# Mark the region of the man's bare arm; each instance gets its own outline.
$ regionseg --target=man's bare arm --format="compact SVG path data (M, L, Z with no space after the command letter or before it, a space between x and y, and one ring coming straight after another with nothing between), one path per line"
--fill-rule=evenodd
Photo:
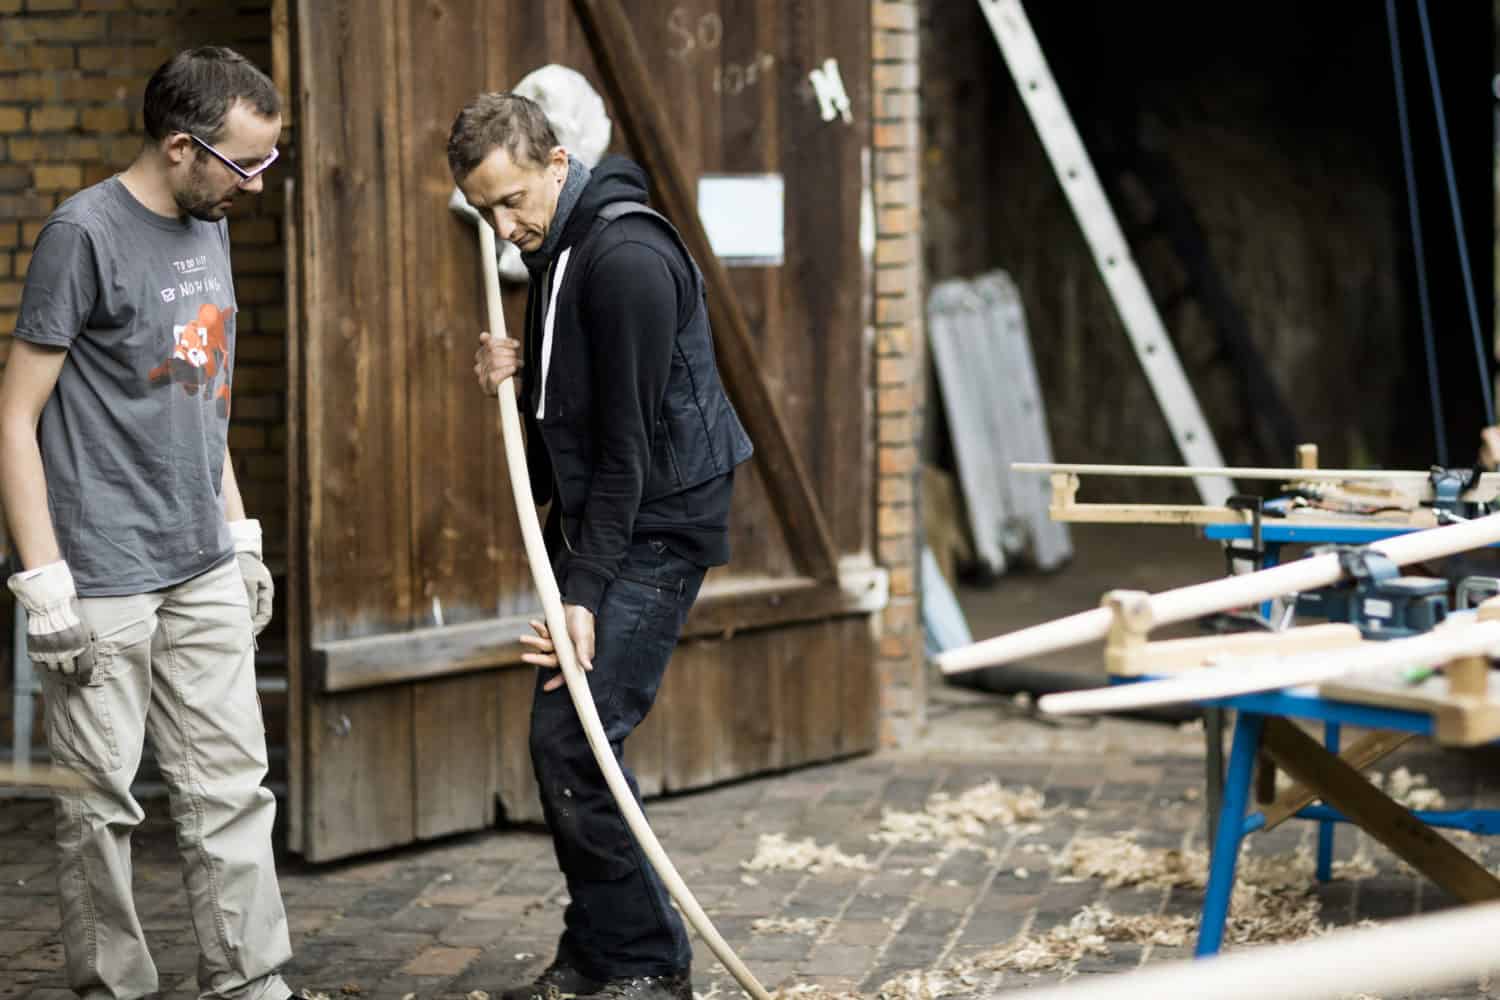
M39 418L56 384L67 354L65 349L38 346L22 340L13 340L0 389L0 503L4 509L12 541L24 567L30 569L62 559L49 511L43 465L36 435Z
M232 464L230 452L226 445L223 466L223 470L221 486L221 494L224 504L226 521L232 521L241 520L247 518L242 498Z

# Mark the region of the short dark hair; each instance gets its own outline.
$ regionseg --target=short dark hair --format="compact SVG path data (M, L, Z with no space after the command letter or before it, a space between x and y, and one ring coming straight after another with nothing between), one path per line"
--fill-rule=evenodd
M187 132L211 142L221 136L228 113L236 101L245 100L260 116L269 117L281 114L281 99L269 77L241 54L227 47L203 46L178 52L154 72L146 86L143 111L145 131L152 139L158 141L175 132Z
M491 92L479 95L459 112L453 123L447 145L447 155L450 169L456 180L461 181L496 148L503 147L517 165L526 162L539 166L547 164L549 152L560 144L541 106L528 98L509 92Z

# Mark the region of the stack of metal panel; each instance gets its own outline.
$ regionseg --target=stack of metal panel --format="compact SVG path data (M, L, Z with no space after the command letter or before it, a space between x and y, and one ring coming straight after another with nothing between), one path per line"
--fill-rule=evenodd
M1012 461L1050 461L1052 453L1040 388L1019 292L1008 274L998 270L972 279L940 282L929 296L927 329L979 568L989 574L1002 574L1014 560L1045 570L1055 569L1071 557L1072 547L1067 528L1049 518L1050 486L1047 478L1010 472Z

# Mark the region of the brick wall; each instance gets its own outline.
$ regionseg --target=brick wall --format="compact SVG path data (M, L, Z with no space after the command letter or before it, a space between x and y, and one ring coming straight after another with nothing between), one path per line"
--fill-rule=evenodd
M0 0L0 364L8 356L31 248L45 218L66 197L125 168L142 146L141 100L148 75L177 49L208 42L230 45L270 72L271 0L242 0L232 6L205 0ZM285 301L282 238L283 182L295 161L289 135L283 134L281 161L268 173L265 194L236 207L231 222L234 276L240 309L231 447L247 509L264 522L268 560L277 567L285 560ZM11 743L10 643L0 641L0 747ZM9 592L0 587L0 634L8 637L12 611ZM32 731L40 742L40 720Z
M925 668L918 602L918 556L920 549L917 445L924 412L924 341L921 242L917 0L873 0L874 193L876 214L875 307L877 445L877 525L879 562L890 570L891 600L882 620L878 666L881 697L881 741L889 746L910 742L925 725Z
M148 75L177 49L207 42L230 45L270 72L270 0L229 5L198 0L0 0L0 361L8 354L31 248L45 218L66 197L127 167L142 147L141 98ZM267 174L265 193L236 207L231 223L235 284L240 309L231 447L248 510L264 522L269 555L279 560L285 549L284 409L286 311L281 237L282 183L293 161L283 141L283 160Z

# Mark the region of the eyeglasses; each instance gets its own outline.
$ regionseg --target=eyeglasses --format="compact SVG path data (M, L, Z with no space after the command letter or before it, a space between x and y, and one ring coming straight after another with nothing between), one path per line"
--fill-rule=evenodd
M278 158L280 150L274 147L268 156L258 164L248 169L241 166L232 159L224 155L213 146L192 133L184 133L199 146L214 156L240 178L239 184L247 183L268 169Z

